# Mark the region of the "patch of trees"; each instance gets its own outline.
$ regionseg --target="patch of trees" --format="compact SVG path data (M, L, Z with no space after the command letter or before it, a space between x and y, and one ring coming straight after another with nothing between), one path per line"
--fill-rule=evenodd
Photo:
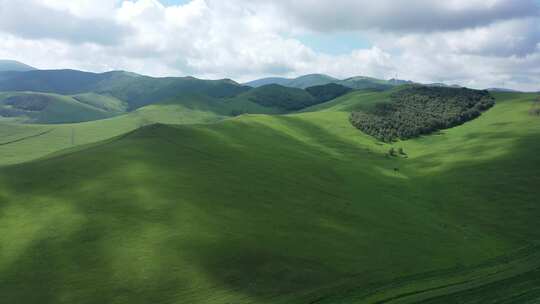
M24 115L26 112L24 111L12 108L4 108L0 107L0 116L3 117L16 117Z
M476 118L484 111L492 107L495 102L493 97L486 91L481 91L462 88L428 87L424 86L414 86L391 94L390 101L377 103L371 110L351 113L350 120L353 125L365 133L375 137L381 141L390 142L400 139L408 139L431 133L438 130L450 128L459 125Z
M392 157L401 157L408 158L408 157L407 153L405 153L404 149L400 147L401 148L396 149L393 147L391 147L388 151L387 156Z
M330 83L330 84L315 86L307 88L306 91L310 94L320 103L326 102L341 96L350 92L353 89L334 83Z
M14 108L26 111L41 111L46 108L50 101L50 97L49 96L33 94L26 94L22 95L17 95L6 98L3 103L6 105L10 105Z

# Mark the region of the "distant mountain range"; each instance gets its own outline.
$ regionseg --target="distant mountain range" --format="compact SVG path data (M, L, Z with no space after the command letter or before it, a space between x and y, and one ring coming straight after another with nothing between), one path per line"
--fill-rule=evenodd
M358 76L341 80L324 74L310 74L295 78L265 78L241 84L229 79L213 80L204 80L191 77L151 77L123 71L114 71L102 73L94 73L75 70L39 70L20 62L8 60L0 60L0 117L10 118L26 117L28 121L39 122L76 122L111 117L135 110L147 105L174 100L204 101L205 107L214 108L221 115L237 115L243 113L281 113L298 110L331 100L354 90L386 91L401 85L416 84L411 81L396 79L383 80L370 77ZM433 83L426 86L459 88L460 86L441 83ZM490 88L491 92L515 92L517 91L501 88ZM201 103L193 103L200 107Z
M450 85L443 83L431 83L429 84L424 84L427 86L432 87L436 87L453 88L461 88L463 87L456 84Z
M491 92L502 92L513 93L520 92L520 91L504 88L488 88L487 90Z
M200 109L224 116L234 116L246 113L285 113L298 110L321 103L345 94L353 89L332 83L324 85L312 86L306 89L290 87L277 84L269 84L254 88L237 83L230 79L214 80L204 80L191 77L168 77L156 78L123 71L115 71L103 73L93 73L74 70L31 70L27 71L0 71L0 117L4 120L37 123L72 123L113 117L155 104L180 104L194 110ZM305 77L303 82L308 85L312 79Z
M278 77L264 78L244 83L244 85L252 87L259 87L271 84L276 84L288 87L305 89L309 87L330 84L338 84L353 89L387 90L393 87L405 84L412 84L412 81L399 80L397 79L384 80L368 77L361 76L353 77L341 80L324 74L310 74L294 78L280 78Z
M20 72L25 71L29 71L36 70L35 68L20 62L11 60L0 60L0 72L12 71L16 71Z
M390 89L393 87L406 84L414 84L415 82L409 80L393 79L386 80L363 76L352 77L345 79L340 79L324 74L309 74L294 78L274 77L262 78L244 83L241 85L255 88L271 84L275 84L287 87L304 89L315 86L326 85L331 83L341 85L353 89L360 89L377 90L381 91ZM197 79L190 77L177 77L155 78L149 77L127 72L90 73L71 70L74 72L80 72L77 78L85 84L90 78L94 78L94 80L105 79L109 76L119 77L119 75L137 77L146 77L146 80L151 79L188 79ZM37 71L36 68L20 62L12 60L0 60L0 80L8 75L3 72L20 72ZM492 92L520 92L512 89L494 87L485 89ZM450 85L443 83L432 83L423 85L431 86L450 87L459 88L459 85ZM64 71L63 75L68 75L67 70L56 70L56 76L60 75ZM57 89L47 90L43 92L60 93ZM58 81L57 85L61 85L62 79L54 79ZM231 80L227 80L234 85L240 85ZM87 91L76 90L75 94ZM67 82L74 83L71 79ZM0 92L5 90L0 87ZM93 77L91 75L102 75Z
M375 90L382 91L390 89L397 86L408 84L419 84L434 87L463 88L464 87L456 84L449 85L449 84L439 82L435 83L422 83L414 82L409 80L393 79L386 80L369 77L361 76L352 77L342 80L323 74L311 74L293 78L288 78L274 77L264 78L244 83L244 85L256 88L266 85L272 84L276 84L288 87L305 89L312 86L324 85L332 83L341 85L352 89L369 90ZM488 88L487 91L494 92L519 92L521 91L504 88Z
M25 72L0 72L0 91L9 92L18 92L27 91L71 95L86 93L90 92L113 97L126 102L130 110L135 109L154 102L183 95L199 94L217 98L233 97L252 88L243 86L229 79L219 80L203 80L190 77L175 77L155 78L122 71L117 71L102 73L93 73L74 70L33 70Z
M255 88L267 85L274 84L289 87L299 88L304 89L311 86L322 85L330 83L334 83L340 81L337 79L326 75L320 74L311 74L293 78L288 78L276 77L264 78L248 82L243 84Z

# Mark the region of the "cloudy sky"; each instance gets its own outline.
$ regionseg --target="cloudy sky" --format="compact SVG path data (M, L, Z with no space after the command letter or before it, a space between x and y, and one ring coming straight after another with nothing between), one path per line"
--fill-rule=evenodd
M71 68L93 71L126 70L156 76L172 75L176 76L191 75L203 78L232 78L241 82L265 76L295 76L311 73L324 73L341 78L360 75L384 78L395 77L423 82L444 82L477 88L506 87L524 90L540 90L540 0L448 0L444 1L422 0L203 0L0 0L0 58L18 60L42 69Z

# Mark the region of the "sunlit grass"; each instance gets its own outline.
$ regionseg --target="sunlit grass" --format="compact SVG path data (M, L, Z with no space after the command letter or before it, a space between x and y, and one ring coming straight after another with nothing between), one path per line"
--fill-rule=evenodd
M41 160L0 168L0 293L8 303L313 303L368 303L391 299L413 302L428 299L448 303L463 298L472 303L491 300L500 288L509 296L528 294L538 278L539 204L539 156L540 120L527 114L532 95L500 95L498 104L476 120L438 135L385 145L353 128L348 121L348 112L334 110L286 115L245 115L213 124L151 125L104 142L60 152ZM144 123L130 115L122 118L72 126L85 133L86 143L125 133ZM60 126L44 140L61 142L69 132L68 126ZM46 155L38 139L18 144L19 151L33 147L40 151L30 155ZM409 158L386 156L389 147L403 147ZM32 159L28 155L10 159L12 163ZM147 122L164 119L157 110ZM29 132L21 129L21 136L41 130L39 125ZM171 123L178 117L169 111Z

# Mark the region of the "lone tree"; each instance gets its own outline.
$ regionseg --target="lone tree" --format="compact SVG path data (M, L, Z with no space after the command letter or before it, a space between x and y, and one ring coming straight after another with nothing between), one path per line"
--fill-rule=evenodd
M396 149L395 151L394 147L391 147L388 152L389 155L393 157L397 156L396 155Z
M401 146L398 150L398 153L401 155L406 155L406 154Z
M538 97L534 102L532 107L529 112L532 115L540 116L540 97Z

